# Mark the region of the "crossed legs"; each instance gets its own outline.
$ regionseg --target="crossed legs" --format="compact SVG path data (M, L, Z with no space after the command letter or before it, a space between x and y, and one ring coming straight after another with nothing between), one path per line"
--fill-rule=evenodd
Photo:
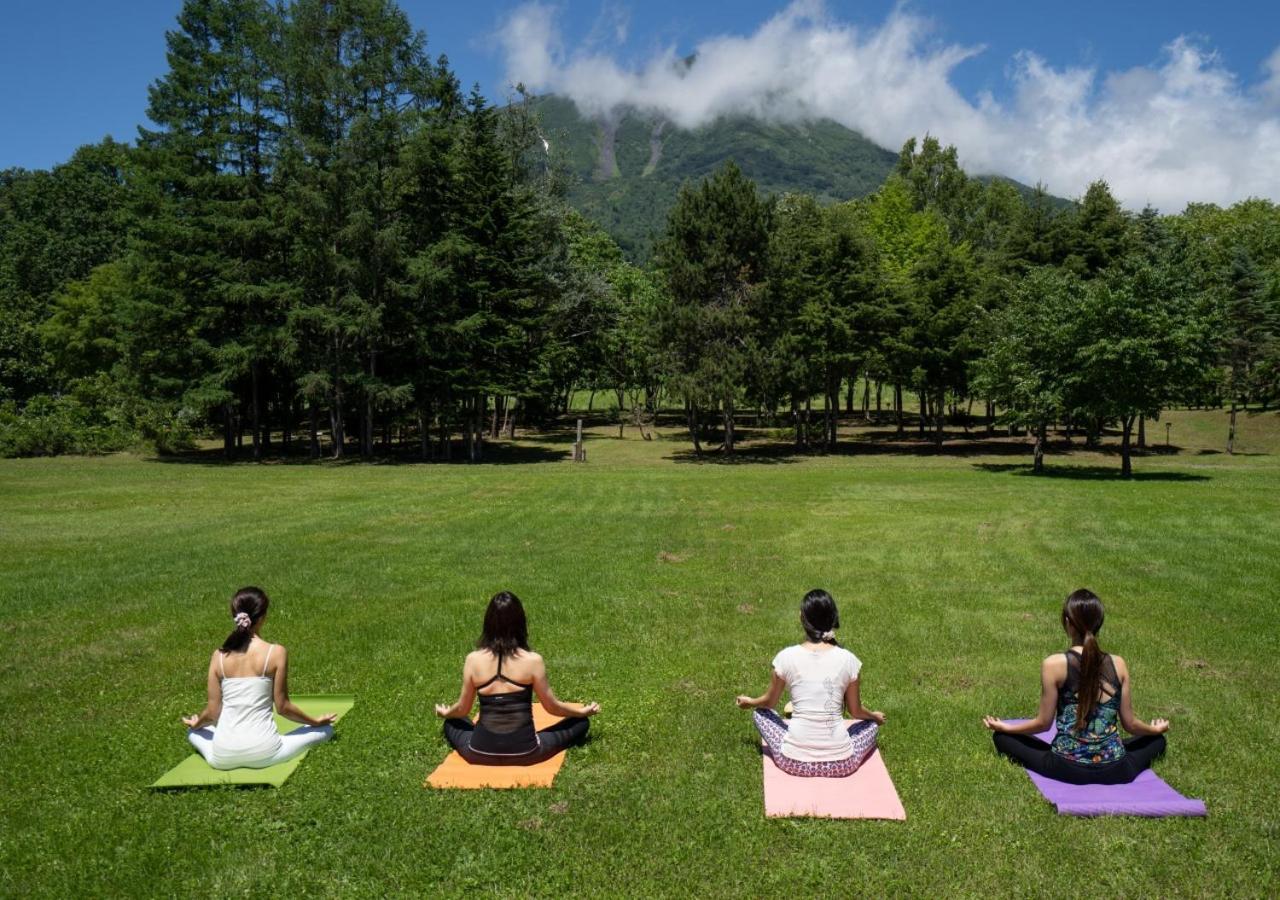
M322 726L302 726L281 735L281 746L275 754L261 761L239 765L230 768L264 768L290 760L314 746L332 738L335 730L329 725ZM212 757L214 730L213 726L188 731L188 739L198 753L214 768L228 768L216 765Z
M790 775L805 777L845 777L854 773L876 748L876 739L879 725L871 721L858 721L849 726L848 732L853 744L853 753L845 759L833 761L807 762L792 759L783 754L783 744L788 728L787 722L772 709L758 710L753 715L753 721L766 745L769 754L779 769Z
M585 739L589 729L589 720L584 717L569 717L537 732L538 748L530 753L508 756L479 753L470 748L475 725L468 719L459 717L445 720L444 733L447 741L468 763L476 765L533 765L546 760L570 746L580 743Z
M1162 735L1151 735L1133 738L1124 742L1126 753L1120 760L1100 766L1087 766L1067 760L1055 753L1049 744L1034 736L997 733L993 735L996 750L1030 770L1045 777L1071 784L1119 784L1131 782L1157 758L1165 752L1167 739Z

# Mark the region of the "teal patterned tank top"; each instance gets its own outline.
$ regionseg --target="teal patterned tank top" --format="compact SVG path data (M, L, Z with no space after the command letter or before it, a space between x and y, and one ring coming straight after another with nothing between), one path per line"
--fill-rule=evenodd
M1110 654L1103 655L1100 682L1104 699L1095 705L1083 730L1077 731L1078 696L1077 692L1080 676L1081 655L1072 649L1066 653L1069 673L1059 693L1056 720L1056 733L1052 745L1053 751L1068 760L1083 765L1102 765L1119 761L1126 753L1120 734L1119 717L1121 686Z

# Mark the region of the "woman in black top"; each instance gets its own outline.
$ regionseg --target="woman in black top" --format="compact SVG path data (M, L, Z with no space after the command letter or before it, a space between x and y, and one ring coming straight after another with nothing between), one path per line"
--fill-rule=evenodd
M1131 782L1165 751L1168 722L1162 718L1146 723L1133 715L1132 684L1124 658L1101 652L1097 636L1105 619L1101 600L1088 589L1078 590L1069 595L1062 609L1062 624L1071 645L1065 653L1051 655L1042 662L1040 706L1036 718L1015 724L988 715L983 722L993 732L996 751L1049 778L1074 784L1115 784ZM1033 736L1047 729L1052 722L1057 730L1052 745ZM1122 740L1121 729L1135 736L1128 741Z
M466 656L460 699L453 705L438 704L434 711L445 720L444 731L447 741L468 763L495 765L532 765L586 738L589 717L599 712L599 703L581 704L560 702L550 687L543 658L528 647L526 615L517 596L505 591L495 595L488 605L478 649ZM535 692L546 712L567 718L553 726L537 732L533 722L532 699ZM473 724L468 717L478 694L481 714L478 723Z

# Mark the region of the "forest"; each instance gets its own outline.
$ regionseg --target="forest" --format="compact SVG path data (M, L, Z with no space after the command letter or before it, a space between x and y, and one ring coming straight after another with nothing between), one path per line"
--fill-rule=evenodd
M570 176L522 87L502 106L462 87L444 56L429 57L424 36L390 0L293 0L188 0L167 40L168 72L153 84L138 140L87 145L50 171L0 171L0 456L106 452L144 442L167 454L219 439L227 458L416 456L426 460L483 459L485 442L554 421L581 389L614 394L619 424L646 430L658 414L678 415L696 452L733 454L742 417L774 426L799 448L822 452L837 444L839 410L874 412L906 435L942 443L946 426L999 425L1034 439L1036 469L1052 425L1095 443L1108 428L1121 436L1123 474L1144 425L1172 406L1221 406L1235 412L1280 401L1280 208L1265 198L1219 207L1193 204L1177 215L1128 212L1101 177L1066 208L1040 187L1028 197L1006 181L967 176L955 149L930 136L906 142L890 177L867 197L832 203L802 194L766 195L729 160L708 179L683 185L649 261L632 263L604 230L569 205Z

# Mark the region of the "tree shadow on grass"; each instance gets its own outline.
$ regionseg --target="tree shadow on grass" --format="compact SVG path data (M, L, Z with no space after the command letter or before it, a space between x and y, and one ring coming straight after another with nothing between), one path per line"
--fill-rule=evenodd
M1046 465L1041 473L1035 473L1032 464L975 463L974 468L984 472L996 474L1009 474L1025 477L1056 479L1104 481L1123 481L1120 469L1100 466L1060 466ZM1210 476L1180 472L1134 472L1129 480L1134 481L1171 482L1199 482L1211 480Z
M1202 456L1217 456L1256 457L1268 456L1272 454L1261 451L1246 451L1236 450L1231 454L1227 454L1225 450L1211 449L1208 448L1197 451L1197 455Z
M743 440L753 442L741 444L732 454L726 454L714 446L706 447L702 454L697 454L689 447L674 452L666 458L679 463L712 464L773 464L794 463L807 458L824 456L845 457L875 456L934 457L966 458L980 456L1031 456L1033 445L1023 440L947 432L940 447L931 436L924 438L909 434L900 435L893 431L878 432L864 432L852 437L843 435L834 448L812 447L807 449L798 447L791 441L775 441L743 435ZM1067 452L1078 448L1061 442L1052 448Z
M234 459L227 460L221 448L201 449L146 458L147 462L155 463L217 467L228 467L248 465L281 466L420 466L427 467L435 465L507 465L561 462L571 457L571 450L524 443L492 442L486 441L482 459L473 463L467 462L465 450L455 442L452 459L423 460L417 453L406 448L393 448L389 453L381 450L372 457L364 458L354 452L337 461L326 455L314 460L304 453L268 456L259 461L253 459L250 451L246 450Z

